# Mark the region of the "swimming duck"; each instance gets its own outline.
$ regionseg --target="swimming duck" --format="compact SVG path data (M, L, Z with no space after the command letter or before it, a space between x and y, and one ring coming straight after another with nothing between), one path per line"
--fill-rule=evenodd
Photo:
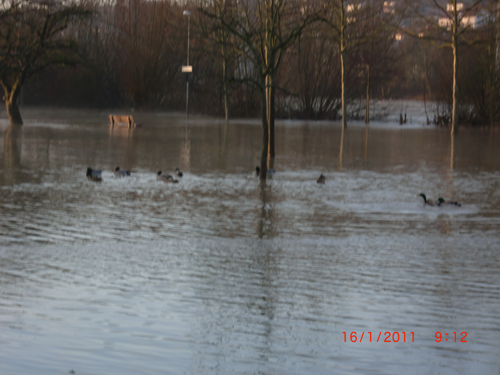
M157 173L157 180L162 181L168 183L178 183L179 181L174 179L172 175L163 175L161 170L160 169Z
M424 205L433 206L437 205L431 200L426 198L426 195L423 193L422 192L419 196L423 198L424 202Z
M116 177L121 177L130 176L131 173L130 170L119 170L121 169L117 166L114 173Z
M326 179L324 175L321 172L321 174L317 180L317 183L320 184L325 184Z
M183 173L178 169L180 168L176 168L175 171L175 175L178 177L183 177Z
M88 179L89 180L95 182L102 182L102 170L93 170L89 167L87 170L86 175Z
M452 205L456 206L461 207L461 203L460 203L457 201L446 201L441 197L439 197L437 201L437 205L439 206L444 205Z

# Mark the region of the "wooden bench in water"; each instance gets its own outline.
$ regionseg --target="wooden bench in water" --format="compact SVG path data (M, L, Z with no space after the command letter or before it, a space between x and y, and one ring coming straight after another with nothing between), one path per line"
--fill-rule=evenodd
M124 126L130 128L136 127L140 127L141 125L134 122L133 116L129 115L109 115L110 125L113 126Z

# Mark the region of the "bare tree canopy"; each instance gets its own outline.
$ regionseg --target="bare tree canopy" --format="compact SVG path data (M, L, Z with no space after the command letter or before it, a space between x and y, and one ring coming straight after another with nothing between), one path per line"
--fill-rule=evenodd
M467 36L467 32L472 30L476 25L477 15L480 5L486 0L474 0L466 2L461 2L456 0L452 0L444 2L437 0L427 0L419 2L414 2L406 0L405 1L412 13L430 32L426 32L418 31L417 36L429 39L440 43L442 47L448 47L452 49L453 55L453 103L451 124L452 126L451 131L452 135L457 133L458 127L458 116L457 116L459 89L458 80L459 58L459 45L462 43L470 43L471 41ZM413 29L409 34L415 34Z
M72 1L40 0L33 1L19 0L2 0L1 7L0 22L0 81L4 90L4 100L6 104L8 116L12 124L22 125L22 120L17 103L18 97L22 86L27 78L51 65L67 65L74 64L77 60L76 45L73 39L66 36L65 32L73 21L90 14L90 10L84 3Z
M261 117L263 128L263 148L261 157L260 178L265 179L267 175L267 171L272 165L275 154L275 141L274 136L276 77L283 56L289 47L293 45L306 27L317 19L314 9L310 4L288 0L245 0L236 2L224 3L213 1L208 1L200 6L200 12L213 20L215 25L232 36L236 39L232 46L237 54L243 59L243 63L251 63L255 74L244 78L253 83L260 93Z

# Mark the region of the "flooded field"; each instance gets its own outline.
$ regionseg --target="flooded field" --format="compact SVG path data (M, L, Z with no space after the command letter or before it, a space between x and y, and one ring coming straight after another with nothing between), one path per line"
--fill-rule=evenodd
M263 185L255 175L261 148L261 127L257 121L236 120L227 125L215 119L191 118L188 128L182 116L138 113L133 117L145 126L136 129L110 128L105 112L49 110L24 110L25 124L19 132L9 132L6 121L0 122L0 374L188 374L499 374L500 368L500 135L499 131L462 129L451 144L449 130L418 124L352 124L346 132L341 156L339 123L282 121L277 124L275 172ZM172 173L177 166L185 173L177 185L156 180L157 170ZM423 192L432 199L459 200L463 206L429 207L418 195ZM102 184L86 180L86 168L102 169ZM113 172L116 166L133 171L128 178L116 178ZM315 183L321 172L326 176L325 186ZM355 330L356 343L349 339Z

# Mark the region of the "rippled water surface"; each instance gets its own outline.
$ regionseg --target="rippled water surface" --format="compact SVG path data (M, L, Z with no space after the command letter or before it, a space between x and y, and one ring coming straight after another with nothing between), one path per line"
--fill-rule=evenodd
M500 374L500 132L463 129L451 143L448 129L380 124L349 126L340 156L340 124L281 121L277 126L275 174L263 185L253 173L260 156L261 130L258 122L240 120L226 125L218 120L193 118L187 127L181 116L137 113L134 118L145 126L136 129L108 128L106 112L27 110L22 130L9 130L5 121L0 123L0 374L131 374ZM418 195L422 191L430 197L460 200L462 207L425 207ZM177 166L185 172L178 185L156 181L156 171L172 172ZM88 182L84 173L88 167L103 169L102 184ZM113 173L116 166L133 171L130 178L116 178ZM387 332L398 332L399 342L383 342ZM326 174L326 185L315 183L320 173ZM356 330L358 339L351 343L349 335ZM442 332L442 342L436 342L435 332Z

